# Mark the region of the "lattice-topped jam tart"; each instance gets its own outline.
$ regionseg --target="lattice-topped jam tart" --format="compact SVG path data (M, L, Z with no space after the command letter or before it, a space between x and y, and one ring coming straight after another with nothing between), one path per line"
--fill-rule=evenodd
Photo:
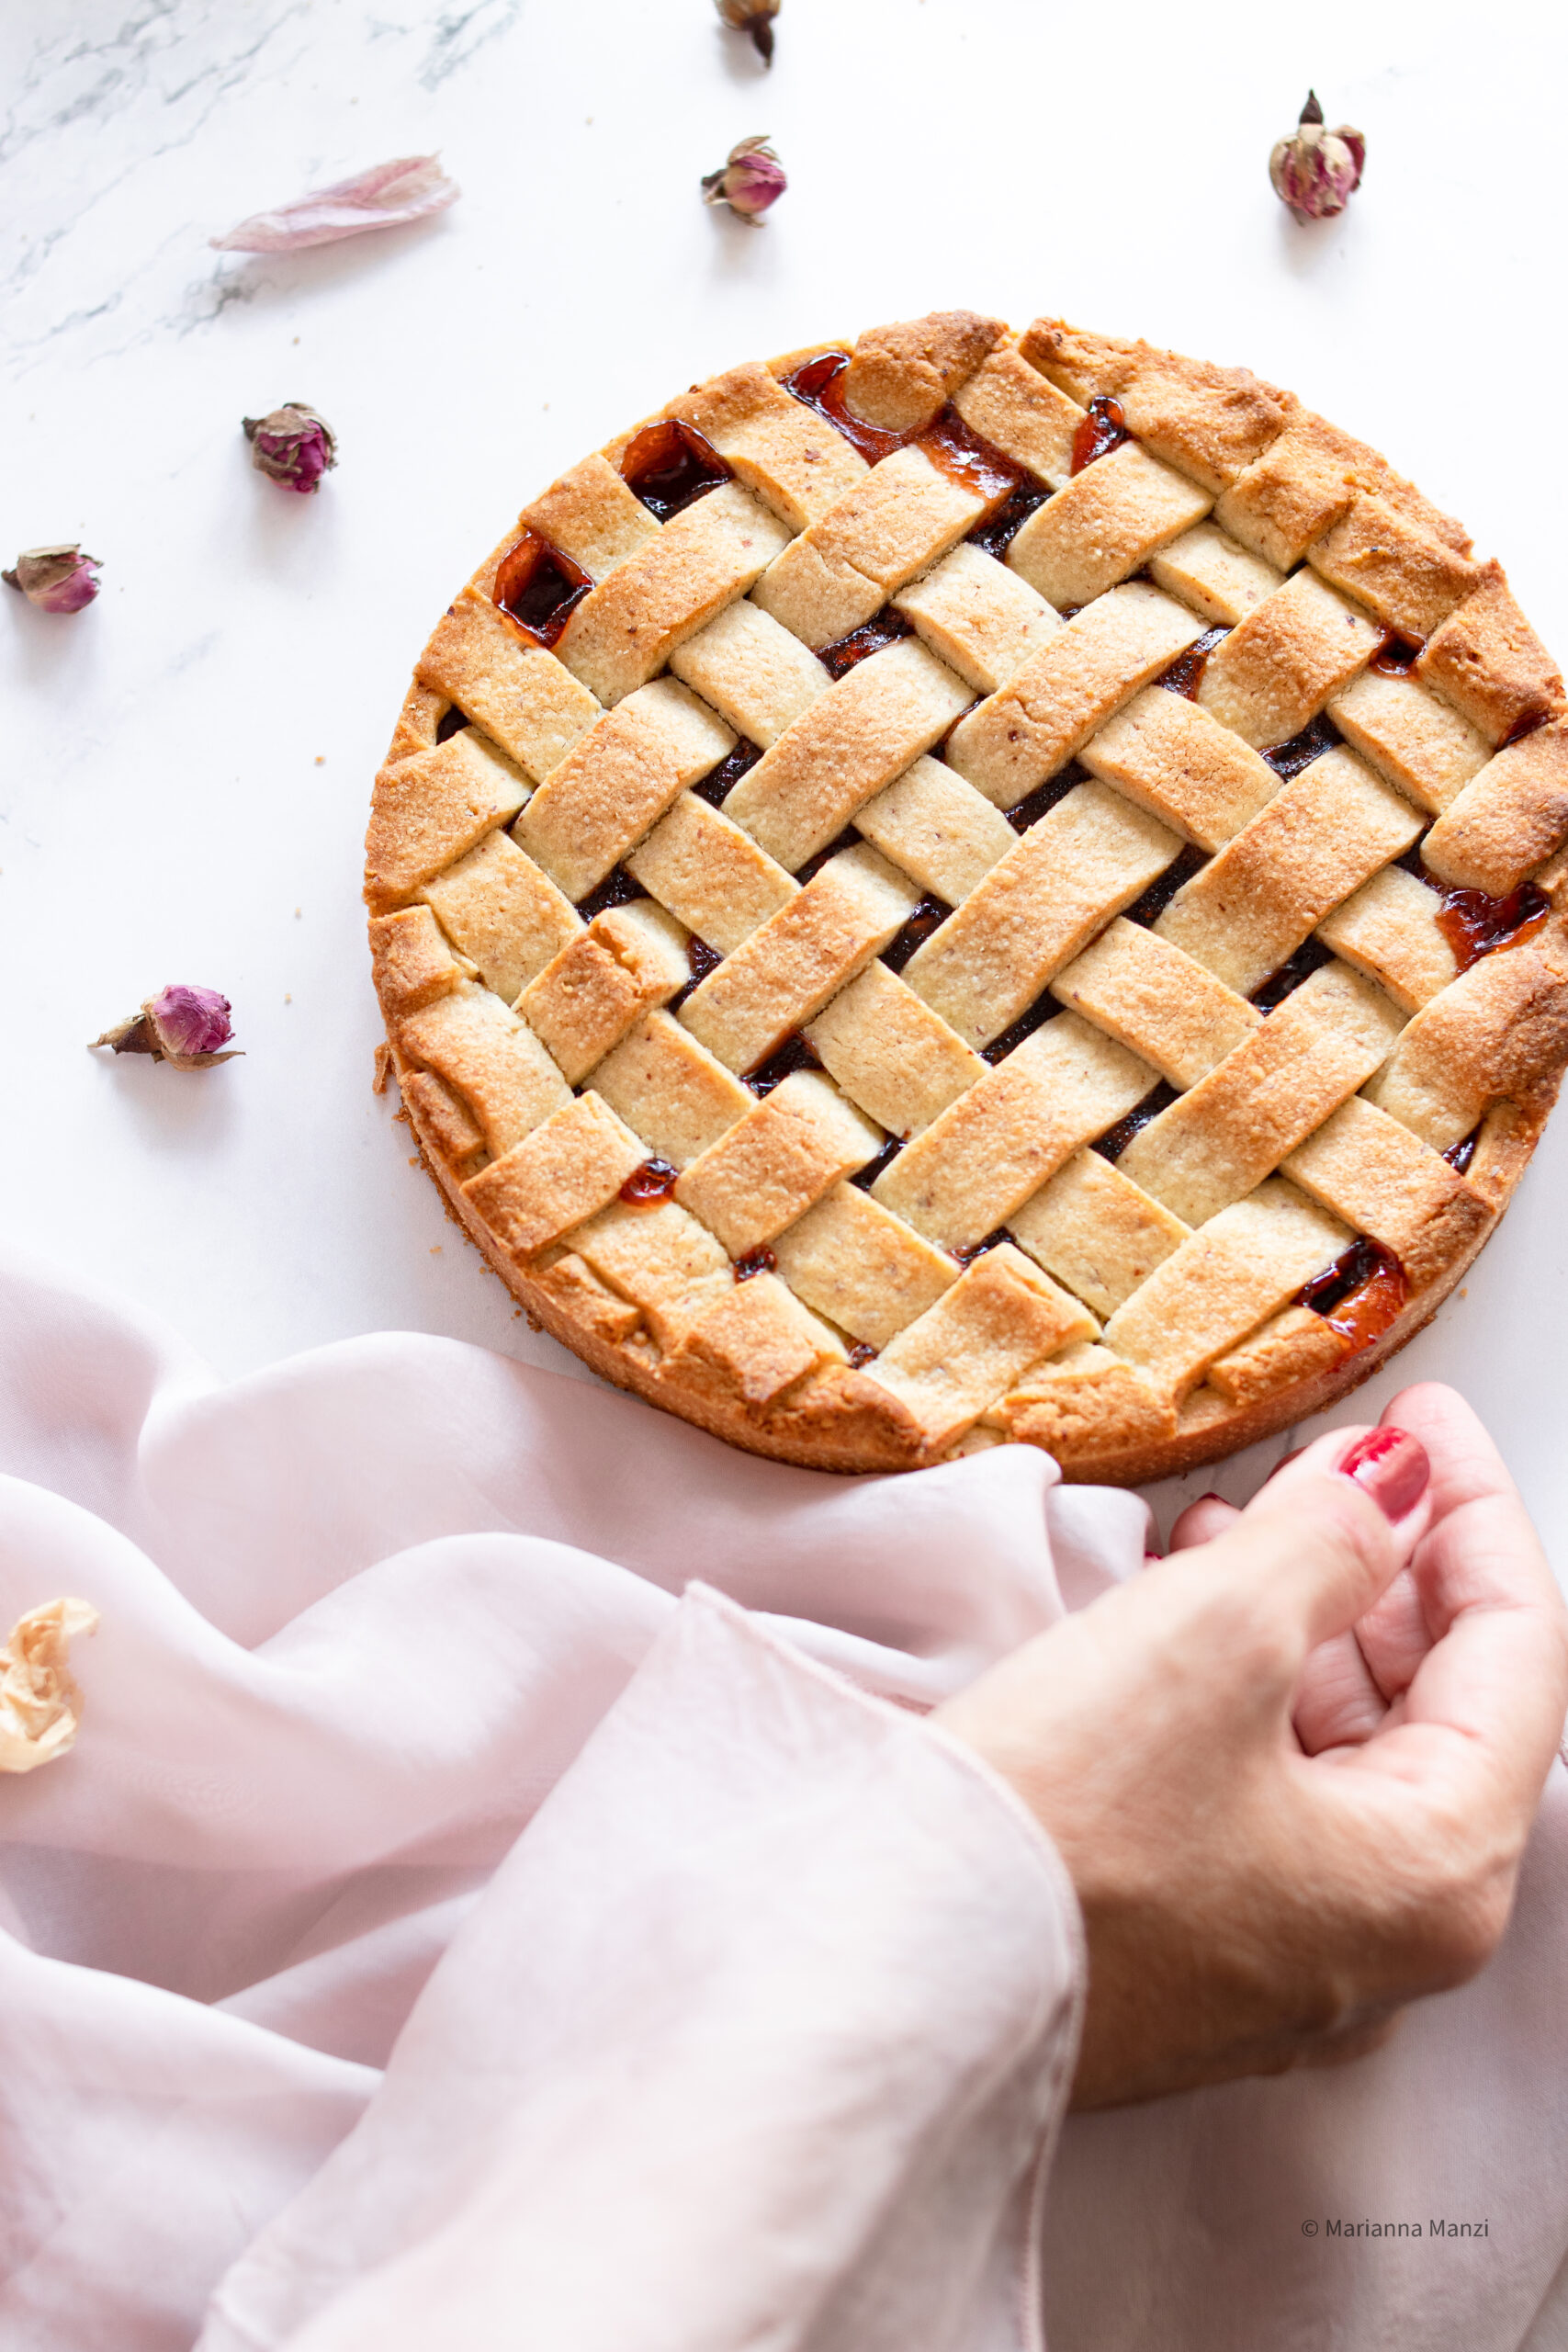
M1072 1477L1142 1481L1225 1453L1339 1396L1430 1317L1499 1216L1540 1131L1568 1052L1568 729L1562 681L1493 562L1378 455L1255 377L1041 319L1024 332L952 312L729 371L693 390L547 488L435 627L376 787L367 871L376 976L406 1113L451 1205L531 1316L609 1379L752 1451L840 1471L898 1469L1009 1440L1050 1449Z

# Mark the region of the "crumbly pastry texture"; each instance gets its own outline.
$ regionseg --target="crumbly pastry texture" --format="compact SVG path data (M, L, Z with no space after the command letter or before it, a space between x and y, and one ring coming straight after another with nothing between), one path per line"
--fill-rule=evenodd
M682 395L545 489L436 624L376 784L366 875L375 976L405 1113L451 1207L531 1317L609 1379L752 1452L847 1473L909 1468L1002 1442L1045 1447L1071 1477L1133 1483L1186 1469L1280 1429L1346 1393L1427 1320L1482 1246L1531 1154L1568 1056L1568 726L1562 679L1492 561L1377 454L1252 375L1042 318L1022 332L960 311L733 368Z

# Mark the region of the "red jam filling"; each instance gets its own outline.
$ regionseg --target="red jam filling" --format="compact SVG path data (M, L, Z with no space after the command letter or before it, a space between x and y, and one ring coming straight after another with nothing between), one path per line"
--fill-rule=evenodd
M862 837L852 825L847 827L830 842L806 860L795 871L795 880L803 889L830 859L844 851L861 844Z
M1126 919L1145 927L1151 926L1177 893L1207 861L1207 854L1192 843L1187 843L1177 857L1126 911Z
M835 428L873 465L916 436L909 434L886 431L855 416L848 408L843 396L843 376L849 363L849 354L834 349L809 359L783 379L785 389Z
M733 1263L733 1278L738 1283L746 1281L761 1272L773 1271L777 1264L776 1255L765 1245L761 1245L742 1254Z
M965 1247L953 1250L950 1253L961 1266L967 1268L982 1255L1001 1245L1011 1241L1013 1237L1004 1226L996 1228L977 1242Z
M948 903L931 894L923 897L893 940L883 952L880 960L895 972L901 972L907 963L952 910Z
M494 603L541 645L554 647L576 605L586 596L593 583L589 574L541 536L529 531L511 548L499 566L494 593Z
M635 435L623 454L620 471L634 494L662 523L731 477L731 469L704 436L680 420L666 419L644 427Z
M870 467L916 437L910 433L885 433L881 425L871 425L844 403L844 369L850 365L847 350L825 350L782 380L786 391L805 402L855 447Z
M801 1069L820 1069L823 1064L808 1038L797 1031L790 1033L773 1053L742 1077L742 1082L759 1097L766 1096L785 1078Z
M1369 666L1374 673L1393 677L1410 677L1423 647L1390 632L1372 657Z
M691 978L669 1001L668 1009L671 1013L676 1012L701 982L723 959L719 952L694 933L688 937L686 952Z
M1045 501L1049 493L1043 484L1034 484L1014 491L985 519L968 534L969 542L977 545L999 560L1024 523Z
M889 606L870 621L840 639L818 650L818 658L834 680L840 679L863 660L912 633L911 625Z
M679 1172L671 1164L654 1157L640 1164L626 1180L620 1188L618 1198L630 1206L647 1206L672 1194Z
M1092 1150L1113 1163L1125 1149L1135 1135L1178 1098L1177 1090L1162 1080L1122 1119L1093 1142Z
M585 922L592 922L595 916L611 909L643 898L649 895L624 866L617 865L595 888L576 903L577 910Z
M1155 684L1187 699L1195 701L1209 655L1229 632L1226 627L1215 627L1206 631L1156 680Z
M1047 991L1038 996L1021 1016L981 1050L981 1058L993 1066L1000 1062L1029 1036L1050 1020L1059 1015L1066 1009Z
M1551 901L1536 884L1525 882L1505 897L1494 897L1478 889L1443 889L1443 904L1435 920L1453 953L1461 972L1495 949L1517 944L1541 928L1551 911Z
M874 1158L849 1179L859 1189L870 1190L886 1168L890 1165L903 1147L903 1138L888 1135Z
M720 807L739 779L762 756L758 747L742 737L724 760L691 787L696 796L715 807Z
M1268 976L1251 994L1249 1001L1265 1013L1270 1012L1314 972L1333 961L1331 951L1311 936L1288 960Z
M1007 457L1000 449L970 428L951 402L930 425L915 436L919 447L940 469L993 506L1002 503L1024 489L1032 492L1041 488L1024 468Z
M1025 833L1077 785L1089 780L1088 772L1077 760L1073 760L1006 812L1010 823L1019 834Z
M1124 413L1120 402L1108 396L1093 396L1089 404L1088 413L1074 433L1071 469L1074 476L1131 437L1125 424Z
M1321 714L1294 738L1283 743L1262 750L1260 756L1285 782L1292 780L1325 752L1340 744L1343 739L1337 729L1325 714Z
M1363 1237L1297 1292L1295 1303L1311 1308L1350 1341L1352 1353L1369 1347L1393 1326L1407 1301L1408 1286L1404 1269L1391 1252Z
M931 423L904 430L881 428L854 414L844 397L848 354L833 350L812 357L784 379L785 389L830 424L873 465L904 447L917 444L937 468L984 499L989 507L1001 508L1021 502L1001 541L1001 547L1048 492L1031 472L970 427L950 401Z

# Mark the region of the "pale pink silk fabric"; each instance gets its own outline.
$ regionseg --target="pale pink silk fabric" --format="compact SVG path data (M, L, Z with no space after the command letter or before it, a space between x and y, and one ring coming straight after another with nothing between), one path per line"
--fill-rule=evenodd
M321 1351L228 1387L135 1317L54 1275L4 1261L0 1284L0 1618L71 1591L104 1616L76 1660L88 1707L78 1747L57 1766L0 1784L0 2346L33 2352L1031 2352L1047 2327L1052 2352L1551 2351L1568 2345L1568 1781L1553 1779L1506 1950L1477 1984L1415 2012L1386 2052L1343 2072L1238 2086L1061 2126L1083 1984L1076 1907L1052 1849L1006 1792L920 1720L919 1710L1141 1560L1145 1515L1133 1497L1061 1488L1043 1456L1010 1448L902 1481L838 1481L750 1461L630 1401L446 1341L387 1335ZM1345 2223L1420 2221L1421 2236L1344 2235ZM1432 2220L1488 2223L1486 2237L1432 2237Z

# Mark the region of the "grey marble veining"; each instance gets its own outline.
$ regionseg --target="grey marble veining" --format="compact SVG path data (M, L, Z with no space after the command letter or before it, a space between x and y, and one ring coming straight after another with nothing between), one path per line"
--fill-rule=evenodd
M397 19L354 0L141 0L130 9L92 0L63 28L44 11L17 6L4 36L7 100L0 119L0 365L18 379L47 359L75 367L101 363L161 335L188 336L254 297L267 265L209 253L206 241L239 217L378 158L352 136L378 114L394 113L419 147L438 143L461 114L460 83L519 29L525 0L487 0ZM294 131L325 97L340 121L342 144L319 142L302 155Z

